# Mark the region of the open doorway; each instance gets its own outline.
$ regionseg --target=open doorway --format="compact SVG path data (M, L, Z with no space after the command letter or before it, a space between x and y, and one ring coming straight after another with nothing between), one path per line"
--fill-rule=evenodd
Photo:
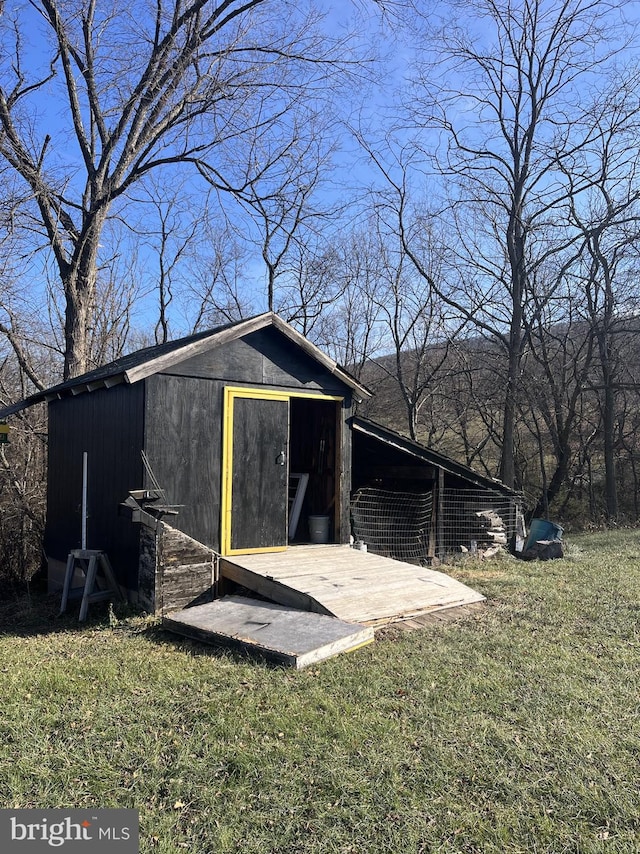
M341 401L316 399L309 397L291 397L290 402L290 474L309 474L295 532L290 530L289 540L293 544L311 541L309 516L329 516L329 542L340 542L339 524L340 516L340 425Z

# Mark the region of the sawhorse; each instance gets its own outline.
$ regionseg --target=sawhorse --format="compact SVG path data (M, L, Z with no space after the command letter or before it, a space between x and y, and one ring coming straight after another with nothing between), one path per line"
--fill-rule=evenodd
M89 604L110 599L115 595L120 601L124 601L124 597L116 579L109 560L105 552L98 550L77 549L70 552L67 561L61 604L60 616L66 611L69 598L72 590L83 590L79 617L79 621L84 621L87 615ZM70 584L77 568L85 575L84 582L80 587L72 588ZM99 569L107 588L95 589Z

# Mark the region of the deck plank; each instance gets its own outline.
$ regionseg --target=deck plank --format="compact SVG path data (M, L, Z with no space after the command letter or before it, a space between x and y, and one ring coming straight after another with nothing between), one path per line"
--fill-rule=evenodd
M336 618L294 609L240 596L227 596L209 603L166 614L162 624L171 631L196 640L219 645L236 647L277 663L299 669L344 652L352 651L374 641L374 628L349 624Z

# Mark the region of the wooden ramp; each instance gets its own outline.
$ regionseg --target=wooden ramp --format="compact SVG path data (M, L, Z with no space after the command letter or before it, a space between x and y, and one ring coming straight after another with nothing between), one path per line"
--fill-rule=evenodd
M170 613L164 616L163 625L169 630L200 641L238 648L275 662L299 669L343 652L351 651L373 641L374 628L349 624L329 616L298 610L239 596L227 596L209 603Z
M484 597L472 589L441 572L364 552L342 545L293 546L284 552L223 557L220 561L220 574L250 590L278 603L295 608L333 616L347 622L379 626L435 611L483 601Z

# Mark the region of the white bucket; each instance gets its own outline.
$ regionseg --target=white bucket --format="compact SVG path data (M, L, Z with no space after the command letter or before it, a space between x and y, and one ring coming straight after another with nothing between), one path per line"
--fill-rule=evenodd
M308 517L309 533L311 542L317 544L329 543L329 527L330 517L325 515L311 515Z

